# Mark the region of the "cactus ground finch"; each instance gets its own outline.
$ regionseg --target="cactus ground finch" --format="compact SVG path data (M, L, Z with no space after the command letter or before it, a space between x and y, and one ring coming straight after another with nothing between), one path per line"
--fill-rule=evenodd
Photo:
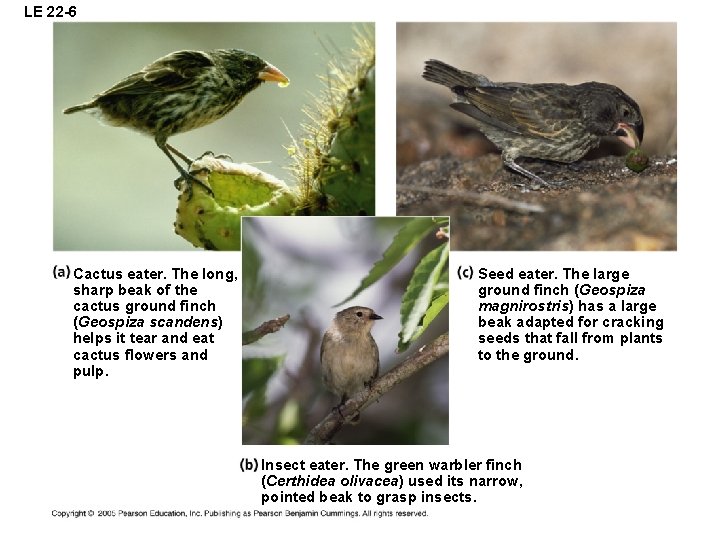
M192 161L166 142L170 136L204 126L226 115L251 91L265 81L277 82L285 86L289 80L281 71L253 54L237 49L219 49L206 52L185 50L168 54L122 80L109 89L95 96L91 101L65 109L64 114L87 110L109 125L131 128L151 136L187 182L198 182L175 159L171 153L175 154L189 165Z
M590 82L574 85L554 83L530 84L509 82L505 83L494 83L484 76L455 68L438 60L427 60L423 76L426 80L446 86L456 95L451 107L478 120L480 131L502 151L503 163L511 169L543 185L550 184L518 164L514 160L519 157L537 158L567 163L579 160L591 149L597 147L604 136L614 135L632 148L638 148L643 136L643 118L638 104L620 89L609 84Z

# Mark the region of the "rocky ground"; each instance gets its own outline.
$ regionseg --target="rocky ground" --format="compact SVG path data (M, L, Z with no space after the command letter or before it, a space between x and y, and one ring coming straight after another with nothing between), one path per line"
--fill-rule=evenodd
M435 158L403 169L399 172L397 190L397 215L430 215L449 214L452 218L452 248L461 250L676 250L677 160L672 156L651 157L649 167L641 173L634 173L625 167L623 157L614 156L582 161L572 166L539 162L527 166L546 180L565 182L561 187L538 187L516 174L504 169L499 155L490 154L472 159L461 159L454 157Z

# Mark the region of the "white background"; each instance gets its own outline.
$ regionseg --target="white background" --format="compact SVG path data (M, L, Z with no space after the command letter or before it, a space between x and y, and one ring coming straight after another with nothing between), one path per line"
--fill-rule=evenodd
M717 538L717 303L716 237L709 234L717 208L715 83L712 19L687 6L685 11L666 11L658 4L608 2L581 9L576 1L550 7L545 3L408 4L406 8L388 3L225 3L207 1L200 3L77 3L80 20L268 20L373 20L377 22L378 73L377 112L378 214L394 214L394 124L395 22L407 20L678 20L679 41L678 73L681 152L678 253L552 253L453 253L450 268L462 263L501 268L605 267L628 270L648 287L667 321L664 345L621 350L596 349L574 365L512 365L476 361L476 307L471 285L454 282L451 315L451 445L431 448L328 448L241 447L239 423L240 355L236 341L229 336L212 353L216 362L167 371L144 369L142 375L113 377L98 383L69 379L69 309L67 283L52 279L52 266L62 264L128 269L154 267L217 265L238 268L237 255L205 253L53 253L52 248L52 21L24 19L22 3L6 4L3 16L3 165L4 175L2 291L2 414L0 535L5 538L235 538L242 535L340 536L350 538L402 534L423 538L454 531L490 538ZM476 490L477 503L421 506L432 514L427 519L306 520L52 519L52 509L185 508L258 509L257 476L240 473L238 463L243 456L276 459L454 459L517 458L523 462L522 490ZM239 323L240 305L227 301L222 308ZM613 61L622 61L622 43L607 44ZM239 288L229 292L239 300Z

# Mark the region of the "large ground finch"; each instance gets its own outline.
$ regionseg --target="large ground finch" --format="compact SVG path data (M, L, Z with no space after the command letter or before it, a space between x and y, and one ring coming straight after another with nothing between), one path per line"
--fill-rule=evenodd
M237 49L219 49L205 52L185 50L168 54L122 80L109 89L95 96L91 101L65 109L65 115L86 109L107 124L131 128L152 136L158 146L172 162L183 178L192 182L196 181L175 159L171 153L175 154L188 164L192 161L166 142L170 136L206 125L229 113L245 96L266 80L285 85L289 79L275 67L253 54Z
M574 85L554 83L533 84L515 83L494 83L484 76L461 70L437 60L428 60L423 75L426 80L446 86L455 94L456 101L451 107L472 117L479 122L479 129L501 150L504 164L513 170L544 185L549 183L514 162L519 157L537 158L567 163L579 160L590 150L599 145L603 136L614 135L632 148L638 148L643 136L643 118L638 104L620 89L609 84L590 82Z

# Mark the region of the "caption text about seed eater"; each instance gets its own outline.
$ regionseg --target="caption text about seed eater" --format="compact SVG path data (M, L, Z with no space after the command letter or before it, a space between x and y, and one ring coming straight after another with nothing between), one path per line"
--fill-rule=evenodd
M515 361L528 364L539 361L575 361L581 359L583 346L601 345L611 347L657 346L663 343L664 320L650 291L627 270L563 267L559 269L493 269L461 265L456 268L458 279L469 284L481 284L476 287L478 319L478 360Z

